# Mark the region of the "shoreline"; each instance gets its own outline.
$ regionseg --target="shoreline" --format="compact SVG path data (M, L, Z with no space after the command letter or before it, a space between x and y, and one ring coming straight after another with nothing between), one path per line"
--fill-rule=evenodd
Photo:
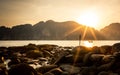
M64 40L37 40L27 41L29 40L23 41L18 40L16 41L0 41L0 46L8 47L13 46L22 46L27 45L31 43L38 45L47 44L52 44L60 46L73 46L76 47L74 46L79 46L79 41L77 40L67 41L69 40L62 41ZM97 46L108 45L114 45L112 44L120 42L120 40L109 40L105 41L101 40L102 41L98 40L100 41L88 40L84 40L86 41L82 41L81 40L80 45L84 45L83 46L86 44L83 42L88 41L93 41L93 46Z

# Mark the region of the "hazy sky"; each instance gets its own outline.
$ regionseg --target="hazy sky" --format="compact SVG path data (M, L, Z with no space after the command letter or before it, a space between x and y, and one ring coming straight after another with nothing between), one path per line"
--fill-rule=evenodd
M59 22L71 20L76 21L79 17L84 11L91 11L96 13L97 14L98 14L99 19L99 23L97 27L97 29L100 29L109 24L115 22L120 22L120 0L0 0L0 25L4 25L9 27L15 25L23 24L27 23L34 24L40 21L44 21L52 19L52 20L59 21Z

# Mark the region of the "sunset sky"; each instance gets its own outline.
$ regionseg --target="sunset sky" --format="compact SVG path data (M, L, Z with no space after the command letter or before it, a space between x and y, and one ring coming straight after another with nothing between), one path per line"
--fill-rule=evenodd
M24 24L28 23L33 24L38 23L40 21L52 20L60 22L67 21L71 20L80 23L81 17L81 16L88 15L83 13L86 13L92 12L92 14L96 14L96 16L98 18L93 17L89 17L94 20L91 22L93 22L97 19L98 19L96 25L97 23L96 29L100 29L111 23L116 22L120 22L120 0L0 0L0 26L6 25L4 26L10 27L16 25ZM90 23L87 21L86 21L86 22Z

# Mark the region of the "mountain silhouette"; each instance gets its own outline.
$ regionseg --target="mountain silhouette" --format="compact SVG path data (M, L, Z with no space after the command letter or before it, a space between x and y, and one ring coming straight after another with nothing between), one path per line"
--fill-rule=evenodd
M104 36L103 34L106 28L102 30L99 33L99 31L94 29L94 28L86 26L79 24L76 22L72 21L60 22L56 22L52 20L49 20L45 22L44 21L40 21L40 22L34 25L29 24L19 25L14 26L11 28L10 28L3 26L0 27L0 40L77 40L79 39L78 36L81 35L81 39L84 40L105 40L106 38L105 34ZM101 33L102 31L102 35Z
M100 30L101 33L105 36L106 36L107 39L112 40L120 40L120 23L114 23L110 24L109 26L107 26Z

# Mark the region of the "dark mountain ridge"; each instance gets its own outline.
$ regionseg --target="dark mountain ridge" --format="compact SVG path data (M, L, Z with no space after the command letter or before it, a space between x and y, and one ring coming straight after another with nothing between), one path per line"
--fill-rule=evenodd
M107 37L107 39L112 40L120 40L120 23L114 23L110 24L111 25L104 27L106 28L101 29L100 31L103 35Z
M93 28L89 27L79 24L76 22L72 21L60 22L56 22L52 20L49 20L45 22L44 21L40 21L40 22L34 25L29 24L19 25L14 26L11 28L10 28L3 26L0 27L0 40L77 40L79 39L78 36L81 35L81 39L84 40L105 40L106 38L109 39L108 36L107 36L104 34L108 32L104 32L107 30L108 31L110 26L106 27L100 31L96 30ZM117 26L119 24L118 22ZM110 28L112 26L111 24ZM112 29L114 27L113 25Z

